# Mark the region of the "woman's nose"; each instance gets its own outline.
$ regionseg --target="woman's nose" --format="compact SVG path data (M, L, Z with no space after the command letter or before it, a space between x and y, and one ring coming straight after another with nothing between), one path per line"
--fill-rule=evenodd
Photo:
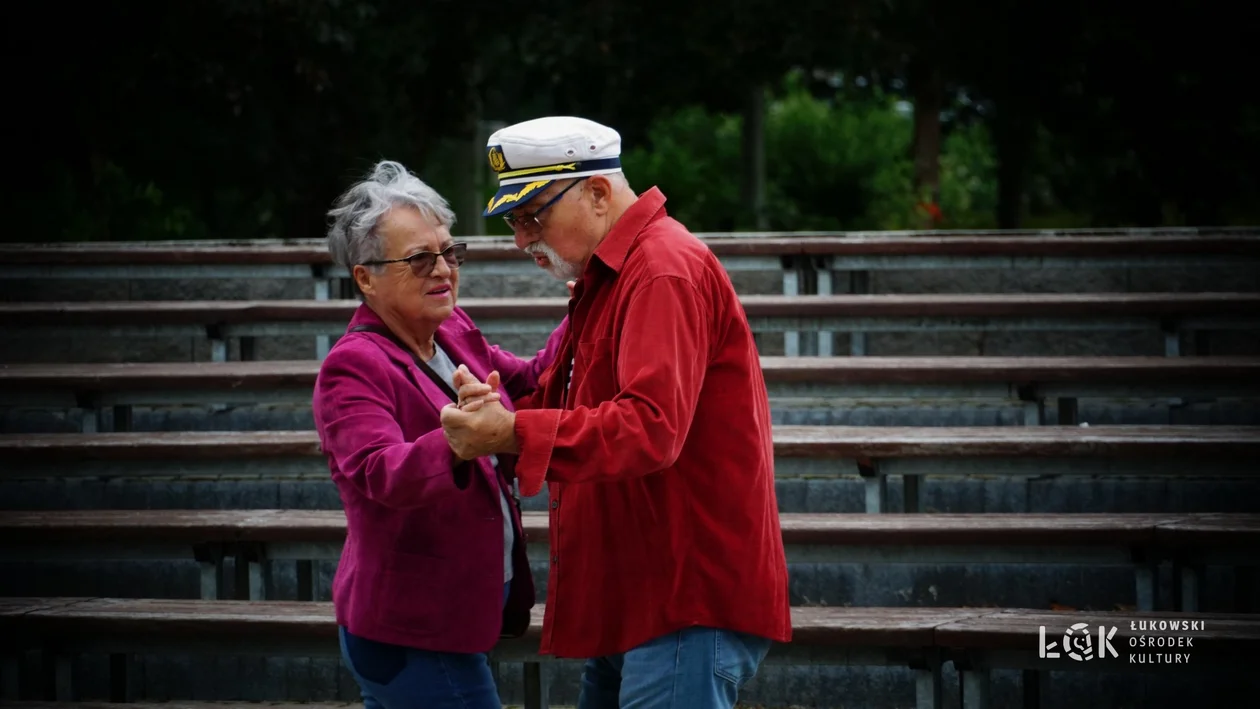
M435 277L448 277L454 270L443 256L438 256L430 273L430 276Z

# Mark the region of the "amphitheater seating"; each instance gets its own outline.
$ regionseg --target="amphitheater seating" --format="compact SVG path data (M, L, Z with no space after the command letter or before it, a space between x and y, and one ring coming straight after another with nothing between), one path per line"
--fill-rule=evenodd
M1260 357L1178 357L762 357L762 370L775 408L852 406L869 400L963 400L1022 405L1025 424L1045 424L1047 401L1056 403L1058 424L1077 424L1077 401L1081 398L1133 398L1198 401L1227 397L1260 398ZM0 406L88 410L83 420L85 433L105 429L103 411L112 410L112 430L128 431L133 406L257 404L308 404L320 364L315 360L277 361L95 364L30 364L0 365Z
M1169 665L1136 662L1132 656L1185 651L1130 646L1136 636L1191 637L1193 665L1250 672L1260 654L1260 615L1255 614L1260 515L1186 511L1193 501L1156 513L921 513L926 486L965 476L1254 480L1260 469L1260 426L1170 425L1081 426L1077 400L1133 398L1170 404L1260 396L1260 357L1221 357L1209 339L1216 330L1260 330L1260 293L871 293L876 272L984 269L1028 275L1058 269L1260 268L1260 229L1170 229L1055 232L704 235L729 271L771 271L782 276L782 294L740 296L755 332L783 333L785 357L761 358L775 409L847 407L878 401L989 403L1023 409L1025 426L775 426L776 473L781 480L861 478L866 513L781 513L790 564L1010 564L1131 568L1136 611L1006 608L1000 599L978 598L976 607L853 607L808 605L794 608L795 641L774 649L769 663L901 667L911 670L919 707L942 707L947 668L957 673L964 708L989 707L993 672L1021 670L1024 706L1036 706L1047 681L1066 681L1066 671L1170 673ZM320 360L357 305L321 242L112 244L0 246L0 277L8 279L288 279L312 284L312 300L0 303L0 328L21 335L185 336L211 342L211 362L0 365L0 407L86 410L82 433L0 434L0 483L13 492L0 512L0 563L154 560L200 561L200 598L0 598L0 701L28 709L154 707L130 702L137 675L134 654L337 656L331 604L316 601L317 564L338 558L345 534L345 517L336 509L55 509L34 490L92 482L295 480L327 485L327 466L314 431L132 432L133 406L264 404L308 405ZM1162 335L1165 357L870 357L868 332L1078 333L1141 332ZM561 298L463 298L460 302L489 336L548 333L567 311ZM529 635L496 648L496 662L522 666L524 698L531 709L547 706L546 658L536 655L541 606ZM467 276L538 275L538 269L505 239L472 239ZM256 339L277 335L314 336L314 358L298 361L256 362ZM1116 631L1109 639L1120 657L1071 658L1064 634L1080 622L1101 654L1098 626ZM109 703L76 701L91 678L76 657L108 655ZM548 516L530 511L524 516L535 571L547 564ZM276 563L297 565L296 601L284 599L272 576ZM1203 613L1203 607L1231 592L1237 614ZM818 332L817 357L800 357L799 334ZM1201 623L1192 630L1142 629L1147 620ZM847 357L832 357L832 333L850 333ZM233 704L180 701L166 709L222 709ZM1216 586L1209 568L1228 567L1228 581ZM32 688L29 667L35 653L42 660ZM1171 566L1171 600L1159 577ZM332 709L345 703L303 703L307 709ZM899 501L890 494L889 479L902 481Z
M961 563L1034 563L1133 566L1138 610L1156 610L1159 564L1172 563L1183 572L1177 610L1195 610L1206 563L1243 568L1260 566L1260 514L1042 514L1022 513L885 515L784 513L780 520L789 563L938 564ZM0 561L143 559L196 559L202 563L202 598L228 598L225 559L234 559L236 599L275 599L268 562L295 562L298 566L298 600L313 600L313 561L339 559L345 535L345 516L338 510L85 510L77 511L0 511ZM548 515L528 512L523 515L531 559L542 563L548 558Z
M902 512L919 512L921 479L931 475L1045 476L1148 476L1253 477L1260 472L1254 461L1260 458L1260 426L941 427L775 426L773 438L778 478L860 475L865 482L865 503L867 512L888 512L892 502L888 490L889 475L903 478ZM246 432L199 432L19 434L0 435L0 451L7 463L0 480L143 478L149 476L218 480L261 477L265 479L325 478L328 470L315 431L250 431Z
M1190 229L1049 230L989 232L912 232L753 234L699 234L730 270L775 270L784 266L784 258L841 271L866 271L886 269L987 268L1020 269L1091 266L1131 268L1231 265L1243 260L1260 261L1260 233L1250 228ZM29 279L52 278L287 278L323 280L347 276L333 264L322 239L283 241L236 241L62 244L15 244L0 246L0 277ZM468 269L488 275L513 275L535 273L537 267L507 239L469 237Z
M1098 625L1115 627L1116 635L1104 636L1116 650L1115 657L1099 657L1081 669L1132 668L1128 638L1141 636L1192 637L1194 661L1247 669L1260 657L1260 617L1245 615L1179 613L1178 622L1206 624L1202 630L1147 632L1128 626L1137 619L1167 620L1166 615L1077 611L1048 612L1022 609L797 607L793 609L793 642L774 646L766 662L817 665L828 664L904 666L916 671L917 707L943 707L941 663L950 661L962 669L964 698L966 707L987 707L988 672L993 669L1046 669L1040 650L1044 628L1054 637L1083 622L1091 634ZM6 638L5 653L37 648L53 654L56 700L75 696L71 656L83 652L108 653L120 659L111 665L111 687L125 689L128 653L177 652L314 656L339 653L331 604L313 602L132 599L16 598L0 600L0 629ZM544 608L535 607L532 624L524 638L502 641L491 655L498 662L524 663L526 676L540 677L538 664L549 659L536 653ZM547 706L540 682L527 682L526 707ZM1142 664L1137 668L1165 672L1165 666Z
M1183 350L1182 341L1196 342L1195 348L1211 348L1203 335L1218 330L1260 330L1260 293L1123 293L1035 294L899 295L745 295L740 298L755 333L807 331L865 333L880 332L1020 332L1024 331L1103 332L1129 331L1163 333L1166 355L1194 354ZM266 336L341 336L359 300L334 300L61 302L0 304L0 327L27 335L61 336L204 337L211 343L213 361L226 361L230 340L240 340L242 359L252 359L254 338ZM566 298L464 298L458 303L487 335L551 333L567 313ZM850 355L865 355L865 339L856 338ZM318 358L327 352L322 345L315 351Z

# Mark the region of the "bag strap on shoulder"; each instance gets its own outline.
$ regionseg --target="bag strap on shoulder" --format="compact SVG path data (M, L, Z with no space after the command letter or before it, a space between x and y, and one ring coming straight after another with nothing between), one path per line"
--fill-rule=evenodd
M350 332L369 332L381 335L389 339L410 354L418 368L422 371L444 391L453 402L458 402L458 395L450 383L445 381L425 362L413 352L393 333L386 328L370 325L361 325L351 328Z

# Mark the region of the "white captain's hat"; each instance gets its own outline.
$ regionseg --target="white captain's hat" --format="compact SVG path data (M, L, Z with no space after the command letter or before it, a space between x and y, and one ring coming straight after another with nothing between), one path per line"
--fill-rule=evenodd
M486 207L484 216L494 216L518 207L555 180L620 172L621 137L615 130L583 118L564 116L556 116L530 120L501 129L490 136L487 145L489 163L499 179L499 188Z

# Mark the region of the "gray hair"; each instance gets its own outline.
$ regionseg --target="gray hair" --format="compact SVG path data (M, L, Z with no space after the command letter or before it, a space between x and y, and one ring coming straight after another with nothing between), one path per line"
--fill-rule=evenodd
M384 259L383 247L375 231L382 216L395 206L411 206L448 229L455 223L455 215L448 202L431 187L410 172L399 162L384 160L377 163L367 177L352 186L336 200L328 215L331 220L327 234L327 247L337 265L347 268L369 261Z

